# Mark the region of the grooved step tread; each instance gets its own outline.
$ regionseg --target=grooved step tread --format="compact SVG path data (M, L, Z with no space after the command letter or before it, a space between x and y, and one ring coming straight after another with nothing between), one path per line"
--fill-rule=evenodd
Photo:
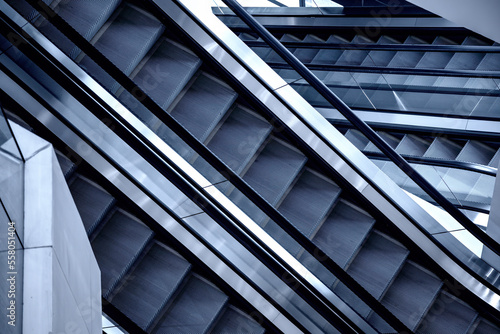
M154 44L164 30L164 26L150 15L143 12L127 4L110 23L102 34L97 39L94 45L101 53L117 66L120 70L129 75ZM79 63L84 67L99 80L102 85L114 93L119 87L117 82L113 79L100 67L86 56Z
M69 187L74 200L83 222L87 234L91 233L97 225L104 217L115 201L111 195L95 184L79 175L77 175L75 179L70 183Z
M238 95L232 89L205 74L201 74L188 89L186 93L173 109L170 114L197 138L202 141L205 140L235 100Z
M167 40L163 40L151 54L141 68L133 78L134 82L142 89L162 108L166 110L182 90L197 70L201 64L201 60L198 57L178 46L174 42ZM146 125L153 126L159 119L143 106L128 92L120 94L120 98Z
M229 306L224 312L211 332L218 334L232 334L239 333L264 334L265 330L264 328L260 326L257 322L245 314L231 306Z
M268 122L252 113L240 107L236 107L231 113L219 129L210 140L207 147L237 174L241 173L271 132L272 126Z
M421 269L413 263L407 262L389 288L382 300L382 304L412 330L414 330L428 310L440 290L442 283L438 278ZM370 322L377 328L384 332L391 329L386 328L379 317L371 316Z
M406 248L392 241L383 235L378 233L372 233L362 247L357 255L346 271L370 292L374 297L379 298L384 292L394 277L399 271L409 252Z
M276 205L302 168L307 159L303 154L274 139L267 144L245 174L243 178L250 186L260 194L269 202L273 205Z
M55 11L78 32L88 41L92 39L112 14L120 3L120 0L89 0L81 1L62 1L55 7ZM42 22L39 29L43 32L52 37L52 39L58 41L57 45L74 60L81 51L60 32L50 24Z
M416 333L428 333L455 334L466 333L476 319L477 313L467 305L447 293L443 291L434 303L418 328Z
M120 211L116 211L92 242L92 247L101 271L101 280L102 294L106 298L119 280L121 280L139 254L153 235L153 233L149 228L133 219L129 216Z
M186 261L156 242L152 247L140 261L138 265L131 273L126 276L115 294L110 301L115 306L139 326L146 330L151 324L189 272L191 265Z
M173 302L166 314L157 327L157 333L184 333L188 334L197 333L205 333L211 327L229 298L223 292L196 276L191 276L186 285L181 292Z
M329 216L313 239L313 242L320 248L341 267L345 267L349 261L361 245L372 228L375 222L373 218L359 211L342 201L339 201Z

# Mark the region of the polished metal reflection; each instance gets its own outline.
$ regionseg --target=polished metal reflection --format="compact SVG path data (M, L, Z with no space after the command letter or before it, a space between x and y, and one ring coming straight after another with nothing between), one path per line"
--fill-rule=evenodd
M343 139L341 134L325 122L323 118L294 91L286 86L281 86L278 90L275 84L268 84L264 81L270 92L265 98L259 98L269 104L273 99L271 91L275 91L287 105L279 109L270 108L275 115L292 110L304 121L317 130L328 144L324 150L316 150L320 156L331 157L333 147L342 158L350 162L341 164L345 168L342 174L348 174L347 170L352 170L353 178L349 181L355 184L356 175L362 184L368 180L378 188L377 192L370 186L363 186L362 194L369 195L373 203L384 202L388 204L379 206L384 214L390 218L405 233L413 238L413 228L403 212L415 221L423 222L434 219L410 198L383 173L377 173L378 168L374 165L350 143ZM234 57L238 59L244 64L249 74L240 80L244 85L246 77L253 75L262 79L268 77L274 78L274 72L261 61L254 60L255 56L250 60L248 54L254 54L249 48L245 48L240 40L236 38L230 38L230 31L208 14L199 15L194 2L180 1L185 9L194 14L199 22L215 36L225 36L223 40L217 41L226 45L231 51ZM418 230L419 246L424 249L429 248L429 254L446 270L477 295L483 298L488 297L484 300L494 307L500 309L495 293L491 291L468 274L448 257L429 239ZM417 25L452 27L452 23L432 19L420 21ZM181 14L174 9L165 7L166 13L175 19ZM394 26L407 25L409 21L393 20ZM300 138L311 138L315 136L308 133L297 133ZM330 165L339 167L339 161L326 160ZM299 122L289 121L290 127ZM190 27L183 27L190 34ZM387 202L386 197L391 199L392 203ZM224 62L220 62L222 66L226 66ZM393 184L392 188L386 185ZM356 171L351 166L356 166ZM351 20L348 24L354 24ZM455 275L458 271L461 275Z

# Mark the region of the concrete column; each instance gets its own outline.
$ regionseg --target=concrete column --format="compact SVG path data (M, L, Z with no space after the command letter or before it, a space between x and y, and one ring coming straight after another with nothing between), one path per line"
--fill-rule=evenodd
M35 135L14 124L13 130L26 160L25 167L25 192L24 251L22 327L23 333L49 333L53 334L66 333L102 333L100 272L80 217L51 145Z

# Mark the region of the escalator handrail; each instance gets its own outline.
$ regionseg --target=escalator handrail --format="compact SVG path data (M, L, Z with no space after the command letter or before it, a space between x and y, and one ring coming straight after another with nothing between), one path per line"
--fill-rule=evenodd
M409 162L424 165L429 165L433 166L446 167L456 169L465 170L489 176L496 177L498 172L497 168L476 163L462 161L452 160L447 160L443 159L435 158L424 157L401 154L401 156ZM365 155L371 158L382 160L391 160L386 156L379 152L377 152L362 150Z
M500 46L486 46L464 45L444 45L422 44L377 44L373 42L364 44L358 43L341 43L319 42L296 42L282 41L281 43L288 48L311 49L350 50L364 50L369 51L373 50L390 51L411 51L432 52L485 53L500 53ZM244 40L246 44L252 47L267 47L267 44L263 41Z
M373 73L394 74L410 75L431 76L462 77L473 78L496 79L500 79L500 71L490 71L486 70L482 71L472 70L437 69L419 68L413 68L378 66L368 66L346 65L342 65L322 63L306 63L304 64L309 70L328 71L351 72ZM292 68L290 65L282 62L266 62L271 68L286 69Z
M330 314L325 319L333 322L348 333L361 333L360 329L348 319L346 319L344 314L326 303L321 302L326 299L323 295L319 296L304 279L300 279L293 268L285 262L278 260L272 253L267 245L260 240L246 237L245 229L240 228L240 224L234 223L238 219L216 201L210 199L210 194L201 186L184 181L186 174L174 164L169 164L169 159L163 155L161 151L145 144L141 134L123 125L120 120L116 122L109 119L109 110L105 103L97 102L98 107L89 109L98 119L107 119L114 128L113 130L120 134L121 138L143 155L148 157L147 161L153 165L161 174L185 192L187 197L192 198L194 202L207 209L207 214L217 221L232 236L243 244L258 259L288 286L298 293L310 305L318 306L321 311L315 310L323 316ZM152 198L160 206L179 223L188 230L192 230L186 223L160 201ZM147 193L150 192L146 189L136 181L127 176L131 182ZM117 170L122 169L108 157L106 158ZM95 144L89 141L84 141L94 149L100 150ZM211 245L200 239L203 244L212 249L216 250L215 246ZM73 125L66 121L64 123L75 131L79 132ZM97 101L92 95L88 93L89 99ZM0 65L3 71L8 71L2 63ZM233 264L225 263L237 271ZM155 161L148 160L156 155ZM273 303L272 297L268 297L270 302ZM0 19L0 27L4 21ZM84 89L83 94L88 94ZM239 274L244 276L244 272ZM21 35L17 36L21 39ZM158 159L161 155L162 159Z
M54 25L59 25L63 27L64 33L70 35L73 39L77 39L79 43L75 43L79 47L86 52L92 59L93 57L100 58L96 61L99 65L100 62L104 63L106 69L112 71L114 75L118 76L119 78L115 77L127 90L134 91L140 95L144 96L144 100L149 100L149 102L154 103L147 94L141 91L136 85L113 64L102 55L94 46L89 43L78 34L74 29L55 13L49 11L48 13L51 20L56 21ZM321 251L314 246L310 240L304 237L300 233L296 228L283 217L281 215L282 224L286 224L288 231L292 237L294 232L298 237L298 238L302 237L305 239L299 239L298 241L304 248L312 250L314 249L314 254L311 250L311 252L315 257L320 258L328 264L330 260L331 267L337 266L335 270L330 269L334 275L342 281L343 281L346 286L355 286L355 288L360 290L354 290L357 292L364 298L363 293L369 294L360 285L339 267L330 259L329 258L325 260L326 254ZM169 126L177 122L173 118L168 121ZM184 136L187 137L191 136L196 142L196 139L185 130ZM164 118L169 115L165 113L161 110L161 115L156 115ZM37 3L36 6L40 9L44 8L42 4L42 6ZM340 271L340 275L335 275L334 271ZM235 174L235 178L230 180L234 180L240 177ZM116 75L118 70L122 75ZM160 150L157 154L162 155ZM276 212L279 216L279 213L273 208ZM97 95L93 97L98 98ZM203 153L197 152L201 155ZM183 172L180 169L179 172ZM377 300L377 303L381 305ZM248 185L246 186L251 189ZM30 0L26 1L31 2ZM75 36L79 35L80 37ZM200 191L202 190L200 187ZM367 299L370 297L366 297ZM385 312L381 312L382 314ZM159 106L156 107L160 108ZM207 152L211 153L210 151Z
M406 174L445 210L475 237L496 254L500 257L500 244L477 226L463 213L459 210L440 193L423 177L410 166L406 160L389 145L372 129L362 120L320 80L300 61L287 49L264 27L254 18L240 5L234 0L222 0L234 12L261 38L314 88L333 106L339 110L343 116L347 119L371 141L399 167Z

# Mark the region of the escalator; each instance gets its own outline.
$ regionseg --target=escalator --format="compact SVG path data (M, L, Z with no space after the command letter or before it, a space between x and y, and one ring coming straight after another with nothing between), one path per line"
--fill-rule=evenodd
M460 299L445 281L416 260L417 256L411 256L409 247L402 243L367 211L351 190L346 190L336 175L330 175L263 112L256 109L212 68L155 16L135 3L112 1L57 1L50 6L124 73L134 80L149 96L256 192L359 283L412 331L424 333L489 333L500 330L489 315ZM190 263L174 250L155 238L154 234L145 224L122 208L108 192L73 169L68 161L63 161L71 190L85 225L102 272L103 297L145 332L214 332L234 332L234 326L245 326L255 333L264 332L263 328L228 302L228 297L211 283L192 271ZM114 94L146 125L195 167L221 191L294 256L305 263L309 255L268 216L248 203L248 198L237 191L232 183L211 170L203 170L203 160L175 141L167 124L139 104L116 81L70 43L65 43L65 37L21 2L9 2L33 21L35 25L110 92ZM380 332L394 331L365 304L351 298L352 293L342 284L316 267L318 275L326 285ZM353 52L338 55L338 61L363 64L364 59ZM187 220L203 222L203 215L194 215Z
M355 23L349 22L349 16L337 18L332 14L332 20L345 19L347 28L342 25L331 27L316 24L313 33L306 29L300 32L285 19L282 26L268 24L278 39L344 102L375 126L400 133L411 132L429 132L426 126L434 129L429 138L411 134L394 136L379 132L384 140L397 152L405 156L429 158L471 163L494 168L498 168L498 111L500 107L500 80L498 76L500 67L500 49L497 44L463 29L436 28L433 32L429 27L381 28L377 34L365 35ZM417 170L454 204L460 207L489 212L494 182L493 176L454 168L434 167L414 165ZM228 12L222 19L248 45L323 115L334 124L340 127L352 127L323 97L310 86L279 56L260 38ZM427 200L434 201L393 164L375 159L375 163L405 189ZM381 153L371 142L356 129L345 131L346 137L359 149L368 153ZM477 140L457 142L447 138L458 133L463 137L480 134L483 127L486 132L482 136L488 141L494 141L493 146ZM260 18L264 23L266 14L262 11Z
M264 333L265 329L249 316L229 302L229 297L212 283L195 272L191 263L157 237L149 227L129 212L109 193L93 181L80 174L74 163L58 151L57 156L90 239L92 247L101 271L101 286L104 303L110 303L145 332L166 333L203 333L207 332L222 333L246 332L251 333Z
M392 36L383 34L369 38L360 34L352 35L351 31L341 34L317 33L322 37L312 34L276 33L276 35L285 46L289 47L296 57L312 70L351 108L378 111L396 111L413 114L461 116L465 117L498 119L495 113L499 106L498 92L500 57L496 43L471 35L461 36L453 31L448 33L450 37L431 33L422 29L422 37L411 35L419 33L417 29L410 32L392 32ZM246 32L240 32L240 38L245 41L272 67L276 68L282 77L286 79L315 107L330 107L313 91L301 82L294 83L298 78L294 72L287 69L283 61L256 36Z
M486 143L482 140L472 139L456 139L438 136L425 136L417 134L405 134L383 131L379 131L380 135L399 153L408 158L412 158L416 161L428 161L429 166L416 165L416 169L435 184L437 189L455 204L485 213L489 212L494 188L494 177L500 161L500 151L496 143ZM379 168L390 175L403 188L421 197L433 201L420 190L405 176L383 160L374 160ZM369 156L380 152L371 142L358 131L353 129L348 129L345 135L355 146ZM455 168L447 167L432 167L439 162L457 163ZM469 164L476 166L476 170L466 170L463 166ZM490 171L489 175L481 172L482 169Z

